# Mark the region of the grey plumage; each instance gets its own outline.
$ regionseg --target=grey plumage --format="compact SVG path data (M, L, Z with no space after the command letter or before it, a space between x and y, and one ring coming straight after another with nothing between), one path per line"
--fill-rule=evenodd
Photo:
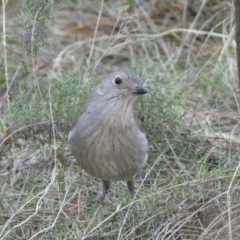
M147 91L143 86L142 80L138 76L127 70L121 70L111 74L95 88L87 101L85 110L80 117L75 127L69 132L68 139L71 151L75 157L79 165L88 173L92 176L102 179L103 183L103 188L102 201L109 189L111 181L127 180L129 190L132 197L134 196L134 176L146 165L147 157L148 143L145 135L140 129L134 117L133 110L139 95L147 93Z

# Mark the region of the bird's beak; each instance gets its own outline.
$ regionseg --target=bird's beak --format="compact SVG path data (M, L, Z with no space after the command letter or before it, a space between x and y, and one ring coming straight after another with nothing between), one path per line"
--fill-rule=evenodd
M139 94L137 95L146 94L148 92L147 89L141 86L137 86L133 91L134 94Z

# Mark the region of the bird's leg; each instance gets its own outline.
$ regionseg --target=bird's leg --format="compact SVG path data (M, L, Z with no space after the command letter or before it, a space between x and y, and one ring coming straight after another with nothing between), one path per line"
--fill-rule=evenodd
M131 197L134 198L135 194L135 178L134 177L132 178L128 180L127 179L127 184Z
M104 201L105 197L106 193L107 194L111 184L112 183L108 180L102 180L103 188L102 194L100 202L102 203Z

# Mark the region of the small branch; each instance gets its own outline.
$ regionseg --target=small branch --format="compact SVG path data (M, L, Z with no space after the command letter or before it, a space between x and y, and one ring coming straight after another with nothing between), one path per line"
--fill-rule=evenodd
M96 25L93 38L92 43L91 49L89 54L88 61L88 65L89 67L90 63L92 56L95 44L95 41L99 25L101 16L102 15L103 3L104 5L104 0L101 0L101 3L98 16ZM86 82L86 73L85 73L83 82Z
M240 0L234 0L235 10L235 14L236 30L236 47L237 63L238 73L239 87L240 89Z
M4 72L5 78L7 89L10 87L8 87L9 79L8 72L8 68L7 51L6 34L6 17L5 13L6 11L6 7L8 0L2 0L2 23L3 27L2 38L4 54ZM9 95L7 93L5 96L6 100L7 98L8 109L10 109Z

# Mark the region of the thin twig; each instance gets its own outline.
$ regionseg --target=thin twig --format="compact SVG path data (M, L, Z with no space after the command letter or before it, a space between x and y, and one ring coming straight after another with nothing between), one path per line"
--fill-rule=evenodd
M3 34L2 38L4 54L4 72L5 78L7 89L9 88L9 84L8 67L7 51L6 34L6 14L5 16L6 11L6 7L8 0L2 0L2 15L3 13L2 21L3 29L2 36ZM7 92L4 97L7 101L8 109L10 109L10 105L9 96Z
M88 66L90 66L90 63L92 56L95 44L96 37L99 25L100 20L102 13L103 6L104 2L104 0L101 0L101 3L98 16L96 26L94 32L93 41L92 39L92 44L89 55L88 60ZM87 78L87 72L85 72L83 80L84 84L85 83Z

